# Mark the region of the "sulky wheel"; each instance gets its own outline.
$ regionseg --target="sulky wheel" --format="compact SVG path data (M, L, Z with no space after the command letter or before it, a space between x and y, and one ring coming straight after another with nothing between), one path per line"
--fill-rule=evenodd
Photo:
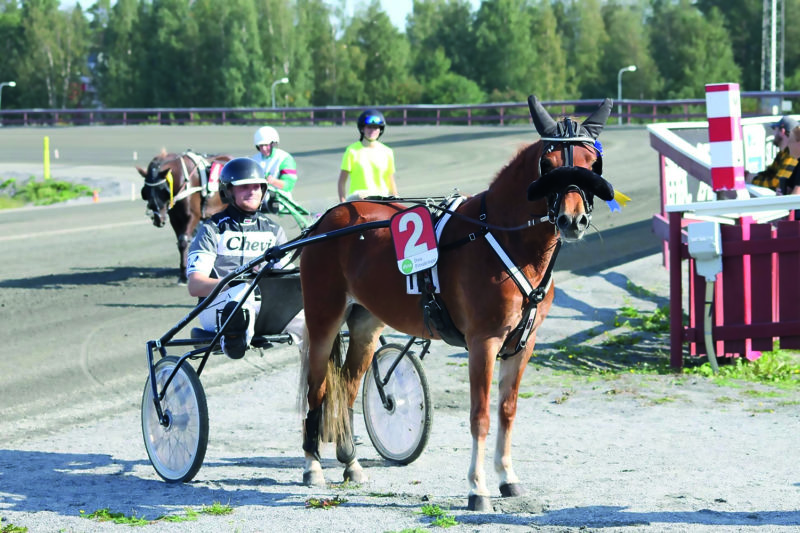
M146 449L151 462L157 473L167 482L189 482L201 467L207 448L209 427L207 403L203 388L195 370L188 362L184 362L168 386L161 405L166 420L164 425L158 418L153 399L152 389L149 376L145 385L142 402L142 430ZM169 356L161 359L154 367L158 393L163 390L164 384L178 363L178 357Z
M432 405L428 384L421 361L415 354L409 352L402 356L384 388L388 401L388 407L383 405L371 365L366 372L362 388L362 405L367 431L372 442L379 454L386 459L403 464L409 464L419 457L426 445L429 437L432 420ZM385 379L386 374L402 352L403 348L397 344L386 344L379 348L375 354L381 379Z

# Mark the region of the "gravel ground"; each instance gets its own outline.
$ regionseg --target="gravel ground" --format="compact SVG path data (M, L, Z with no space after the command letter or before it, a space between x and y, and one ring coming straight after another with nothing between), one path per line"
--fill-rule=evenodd
M667 279L656 255L588 277L574 277L558 285L556 303L541 332L535 360L524 376L514 438L514 462L528 494L515 498L500 499L491 465L487 464L488 483L495 493L493 513L476 513L465 510L470 447L466 353L436 342L424 361L435 404L433 427L426 451L412 464L398 467L383 460L371 445L357 403L356 432L364 438L357 451L371 479L362 485L342 485L333 448L323 448L323 465L330 485L321 491L301 485L300 414L296 411L297 357L292 347L249 353L244 360L256 370L250 377L207 389L211 431L206 461L193 482L177 485L163 483L149 462L141 440L139 398L131 398L119 415L51 434L40 428L0 449L0 526L17 525L33 532L124 531L130 526L81 518L80 513L105 509L153 521L144 529L171 531L343 531L366 532L434 529L433 519L420 513L424 504L437 505L457 521L450 531L640 532L799 531L800 475L797 464L798 406L800 393L745 383L722 386L700 377L671 375L573 373L575 360L600 367L666 359L667 339L612 326L616 307L625 303L647 312L666 302ZM233 507L232 513L220 516L201 513L195 521L167 522L158 516L186 516L186 508L197 511L216 502ZM338 497L347 501L329 510L307 508L308 499ZM206 372L225 372L228 361L212 361ZM565 352L557 348L564 344L576 350Z

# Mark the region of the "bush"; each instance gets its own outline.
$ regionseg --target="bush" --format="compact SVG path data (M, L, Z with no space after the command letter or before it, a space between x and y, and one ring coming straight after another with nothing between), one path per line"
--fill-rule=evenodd
M19 207L26 204L32 204L37 206L54 204L84 196L91 196L93 192L88 186L50 179L39 181L32 177L20 184L13 178L5 180L0 185L0 208Z

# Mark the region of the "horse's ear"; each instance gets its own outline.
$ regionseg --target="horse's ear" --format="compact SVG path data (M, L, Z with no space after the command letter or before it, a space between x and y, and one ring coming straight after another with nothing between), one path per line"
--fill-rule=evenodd
M546 110L535 95L530 95L528 99L529 110L533 121L537 131L541 137L552 137L557 136L558 130L557 123Z
M582 123L582 127L595 139L600 135L612 109L613 103L611 99L606 98L601 104L595 112L591 115Z
M147 178L147 174L145 170L138 166L135 167L141 176L146 179Z

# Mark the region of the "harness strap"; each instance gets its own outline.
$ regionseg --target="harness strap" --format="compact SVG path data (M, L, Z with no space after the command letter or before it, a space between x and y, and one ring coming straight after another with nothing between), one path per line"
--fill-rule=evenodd
M486 211L486 190L481 195L481 206L479 218L477 223L481 225L479 231L468 234L467 236L452 242L439 246L440 250L446 250L457 247L472 241L476 240L478 236L482 236L488 234L490 228L485 223L487 218Z
M552 273L562 242L558 239L544 275L537 287L526 292L523 286L531 287L527 279L521 271L511 262L511 269L506 262L506 270L529 301L524 308L520 322L507 336L498 355L502 360L513 356L526 347L528 339L533 329L538 309L538 304L543 301L552 284ZM513 338L516 331L521 332L515 350L510 353L506 352L508 342ZM498 248L493 247L502 260L503 255L507 256L498 243ZM512 272L512 268L520 275L518 277ZM519 281L520 276L524 284Z

